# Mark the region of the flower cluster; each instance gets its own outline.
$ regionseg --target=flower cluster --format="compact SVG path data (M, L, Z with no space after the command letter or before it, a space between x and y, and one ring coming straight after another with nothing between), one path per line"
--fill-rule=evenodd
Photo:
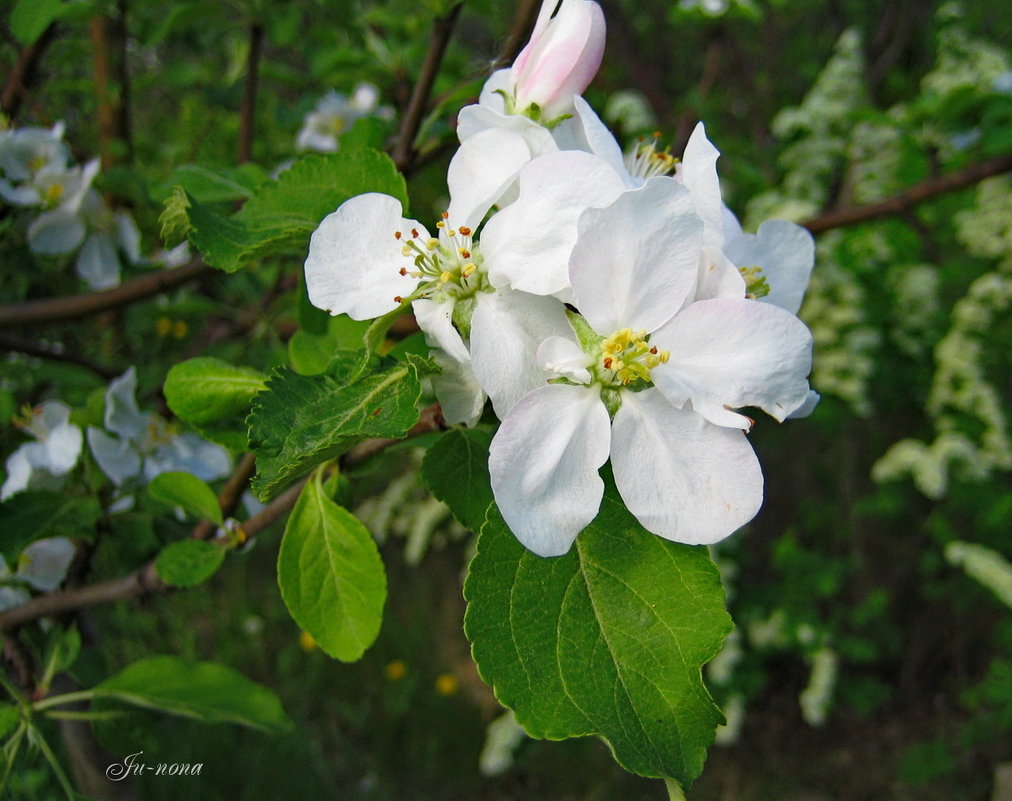
M601 7L586 0L545 1L530 40L512 67L491 75L477 103L462 109L458 117L459 149L448 166L449 207L433 231L402 215L398 200L378 193L355 196L324 220L312 237L305 269L309 298L318 307L359 320L377 317L409 303L442 371L433 386L448 422L475 425L488 398L502 423L491 444L489 467L496 502L511 530L526 547L542 556L562 555L596 515L605 489L599 470L609 460L624 504L648 531L682 543L715 543L749 521L762 503L762 471L745 434L753 422L737 409L758 406L779 420L806 413L818 398L808 386L812 337L796 316L815 256L811 236L791 222L771 221L747 235L723 203L716 168L718 154L699 123L679 160L652 140L639 141L626 155L581 94L599 67L605 39Z
M31 127L0 131L0 198L12 206L37 209L40 213L28 224L27 239L31 252L43 256L62 256L77 253L74 270L94 290L110 289L120 283L120 252L132 265L140 261L140 233L131 216L125 212L111 210L92 184L99 171L99 161L95 159L82 166L71 166L70 151L63 140L64 126L59 124L50 129Z
M339 136L350 129L358 119L373 116L383 119L392 119L393 111L390 106L379 106L379 90L370 83L359 83L350 98L338 92L331 90L318 101L313 111L306 115L302 128L296 138L296 148L300 151L335 152L339 149Z

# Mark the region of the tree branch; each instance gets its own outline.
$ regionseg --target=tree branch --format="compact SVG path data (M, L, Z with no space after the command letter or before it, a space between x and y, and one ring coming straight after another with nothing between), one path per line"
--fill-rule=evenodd
M21 107L37 77L37 66L44 52L56 38L57 28L56 23L51 23L34 43L24 48L20 53L7 79L0 97L0 110L12 121L16 118Z
M110 602L141 597L170 589L160 577L153 560L125 576L75 588L70 588L38 596L19 606L0 612L0 632L41 618ZM240 525L247 538L252 538L288 513L295 504L308 478L304 478L272 501L258 513ZM223 489L219 501L236 501L249 477L250 457L246 455ZM345 465L357 464L401 440L379 439L362 443L346 455ZM437 403L422 412L418 423L407 433L406 438L437 430L442 426L442 417ZM199 526L192 532L196 536L203 531ZM215 529L211 529L205 538L212 536Z
M493 69L498 69L511 65L530 36L540 7L540 0L521 0L517 8L509 34L499 54L493 63Z
M239 163L251 162L254 137L256 99L259 71L259 64L262 52L264 36L264 28L259 22L255 22L250 25L249 38L249 50L246 69L246 78L240 112Z
M415 155L414 141L419 129L428 104L429 97L436 78L454 26L462 8L462 3L457 2L445 17L439 17L434 20L428 47L421 70L404 115L392 156L397 168L403 170L410 164Z
M121 374L122 370L109 367L82 355L61 350L56 350L42 343L19 339L19 338L0 335L0 350L23 353L29 356L72 364L86 368L105 380L110 380Z
M976 164L959 171L915 184L893 197L879 202L833 210L802 223L811 233L816 234L830 229L843 227L882 217L896 215L920 203L942 194L970 186L988 178L1012 171L1012 155L1007 155Z
M212 268L199 259L179 267L147 274L105 291L85 293L80 295L43 299L14 305L0 306L0 329L15 327L27 327L75 319L124 306L164 292L212 272Z

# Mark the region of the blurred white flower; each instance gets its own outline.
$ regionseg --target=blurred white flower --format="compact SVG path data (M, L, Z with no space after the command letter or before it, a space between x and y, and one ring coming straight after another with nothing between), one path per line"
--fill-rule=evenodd
M339 147L339 136L351 128L356 120L373 115L383 119L391 119L394 111L388 106L379 106L379 90L370 83L359 83L350 98L343 94L331 90L319 100L314 110L306 116L302 129L297 136L296 147L298 151L336 152Z
M4 558L0 555L0 611L21 605L30 599L30 594L26 586L44 592L51 592L61 585L66 577L67 572L76 554L76 548L72 541L63 537L54 537L34 541L24 548L17 561L16 571L12 573Z
M37 440L23 444L7 458L6 464L7 478L0 490L0 501L6 500L15 494L31 487L56 487L61 482L53 480L69 473L76 464L82 450L83 436L80 428L69 422L71 408L60 401L46 401L31 412L30 418L19 425Z
M61 121L50 129L35 127L29 127L0 132L0 168L10 182L30 182L36 174L45 169L65 170L70 160L69 150L62 140L65 128Z

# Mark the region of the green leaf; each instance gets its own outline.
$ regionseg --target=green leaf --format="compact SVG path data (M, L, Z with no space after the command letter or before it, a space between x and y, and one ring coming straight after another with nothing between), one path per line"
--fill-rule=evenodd
M708 746L722 717L701 681L701 666L716 654L731 627L717 570L703 548L672 543L646 532L628 512L610 486L597 519L580 534L569 554L555 558L537 557L518 543L493 505L481 533L464 590L468 605L464 626L481 676L533 737L556 739L598 734L608 742L617 761L627 770L644 776L673 778L686 785L700 773Z
M46 667L46 674L49 678L58 673L68 670L76 661L80 653L82 641L80 633L75 625L65 629L55 625L47 637L46 652L43 661Z
M305 156L280 175L277 181L264 184L239 212L228 218L218 215L189 195L190 206L187 210L192 229L189 233L190 242L201 252L208 263L227 272L233 272L264 256L291 251L304 252L311 234L323 219L350 197L367 192L381 192L397 198L406 206L406 190L404 180L388 156L375 150L357 149L333 154L312 154Z
M374 641L380 629L386 593L386 576L375 542L366 527L349 513L328 498L317 476L305 486L288 520L278 559L278 579L283 598L294 620L313 637L326 653L343 661L356 661Z
M68 536L90 539L94 534L94 525L101 514L101 509L97 500L93 498L68 498L65 494L42 490L18 493L0 505L0 553L11 565L25 546L36 540L53 536Z
M137 661L92 689L97 698L110 698L139 707L161 710L170 714L199 719L207 723L229 722L271 732L284 732L291 728L291 723L274 693L226 666L210 662L192 662L173 656L152 656Z
M257 188L265 182L267 175L251 173L247 165L237 168L209 168L205 166L189 164L176 167L169 181L173 184L180 186L200 203L216 203L250 199Z
M0 738L6 737L13 732L20 720L20 711L18 706L14 704L0 703ZM0 763L1 768L3 763Z
M475 428L471 429L455 429L447 432L426 452L421 469L421 477L434 496L448 506L460 523L472 531L478 531L484 521L487 510L493 499L488 468L489 445L493 433L486 429Z
M265 501L281 486L324 461L334 458L362 439L372 437L403 437L418 420L417 404L421 394L420 377L435 368L429 362L410 355L408 361L350 383L349 378L361 357L359 353L342 351L337 355L324 375L302 376L288 369L280 369L269 378L266 391L256 397L248 422L250 443L257 456L257 474L251 485L258 497Z
M49 25L58 18L63 10L63 0L18 0L11 14L10 21L11 31L21 44L25 46L32 45L42 34Z
M325 320L323 331L315 333L302 329L296 331L289 341L288 346L289 361L294 369L302 375L315 375L325 372L332 358L339 348L353 348L361 344L363 333L368 326L368 322L352 320L345 315L339 315Z
M202 479L190 473L182 471L171 471L157 475L148 486L148 493L154 498L174 506L179 506L194 517L213 522L220 526L224 523L216 494Z
M220 360L208 357L198 357L173 366L169 371L164 384L164 393L169 407L180 419L198 426L227 423L239 424L248 413L254 396L266 387L266 379L260 372L247 367L235 366Z
M211 542L193 539L186 539L169 544L159 554L156 561L156 568L159 575L168 585L179 587L190 587L195 586L207 580L219 569L225 558L225 549Z

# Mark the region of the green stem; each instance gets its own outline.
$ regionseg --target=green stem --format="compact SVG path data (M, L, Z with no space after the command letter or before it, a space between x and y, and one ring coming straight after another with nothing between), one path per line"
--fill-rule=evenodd
M3 747L4 756L6 763L2 777L0 777L0 795L5 790L10 773L22 740L28 728L27 724L23 720L15 732L7 741Z
M122 711L115 711L93 712L69 710L54 710L46 713L46 717L53 719L68 720L106 720L121 717L126 713Z
M63 770L55 754L39 730L35 727L34 732L34 739L37 746L51 766L68 800L69 801L76 801L78 795L66 774Z
M669 778L664 779L666 789L668 794L669 801L686 801L686 797L683 789L677 780Z
M7 679L2 671L0 671L0 684L18 706L24 706L28 703L22 693L10 682Z
M32 705L34 711L39 712L54 707L84 701L91 701L94 697L94 691L90 690L84 690L48 697L37 702Z

